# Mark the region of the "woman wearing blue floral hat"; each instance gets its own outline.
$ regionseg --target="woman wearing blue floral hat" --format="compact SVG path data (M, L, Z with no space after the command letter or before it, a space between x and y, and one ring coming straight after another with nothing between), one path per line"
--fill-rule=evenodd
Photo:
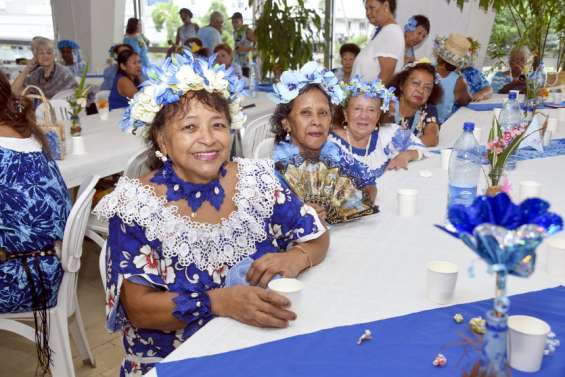
M391 103L395 98L392 90L387 88L378 80L368 82L356 77L348 83L342 85L346 95L339 110L343 112L343 121L335 126L330 136L330 141L339 147L341 151L367 166L372 175L375 179L380 177L388 170L406 169L410 161L421 159L426 149L419 138L414 135L411 130L402 128L396 124L385 124L378 126L381 115L387 112Z
M75 41L71 40L62 40L58 42L57 47L59 49L64 65L65 66L72 71L75 76L81 76L86 68L86 63L82 59L80 51L80 46Z
M286 327L297 315L288 309L289 300L264 288L275 275L293 277L324 260L329 238L314 210L300 201L276 173L272 161L239 159L229 163L230 127L244 121L238 98L244 83L232 72L210 60L196 59L187 49L173 60L167 58L161 67L150 67L149 78L130 102L122 122L123 129L145 137L155 153L156 170L138 179L121 178L114 192L102 199L94 212L109 219L106 298L108 330L122 332L125 353L120 376L141 376L217 315L224 316L258 327Z

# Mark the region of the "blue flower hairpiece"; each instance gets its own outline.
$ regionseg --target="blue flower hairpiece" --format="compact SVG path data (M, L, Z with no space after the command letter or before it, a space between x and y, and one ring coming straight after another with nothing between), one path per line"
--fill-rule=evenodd
M240 128L245 119L241 109L239 94L243 91L244 81L239 78L231 66L228 70L222 65L215 64L215 54L207 59L193 56L189 50L185 49L182 54L174 54L163 62L161 66L153 65L143 71L148 78L142 85L140 89L130 101L119 127L124 131L135 134L139 131L146 132L146 126L153 122L155 116L159 110L165 106L178 102L189 91L205 90L210 93L218 93L230 102L230 112L232 120L232 128Z
M356 75L349 82L341 84L342 88L345 93L346 97L345 101L348 101L351 97L364 96L368 98L378 99L382 100L381 110L385 112L389 110L390 101L394 99L395 97L394 93L395 89L394 87L388 88L385 87L380 80L374 80L369 82L362 80L360 76Z
M60 40L57 45L57 48L60 49L65 48L76 49L80 49L80 46L75 41L71 40Z
M277 104L284 103L289 103L297 97L302 89L308 85L317 85L329 96L332 103L336 105L342 102L344 95L342 90L339 85L339 81L333 72L321 66L312 60L298 70L286 70L281 76L280 82L273 86L274 93L270 95L271 100Z
M409 18L407 22L404 26L404 32L411 32L417 29L418 23L414 16L413 16Z

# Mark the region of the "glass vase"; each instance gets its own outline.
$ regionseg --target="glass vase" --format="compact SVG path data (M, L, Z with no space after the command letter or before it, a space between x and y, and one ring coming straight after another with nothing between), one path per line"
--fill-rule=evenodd
M71 116L71 126L70 130L71 136L81 136L81 131L82 131L80 119L78 115L76 116Z
M499 167L494 167L496 168L492 168L488 174L488 186L486 192L486 196L494 196L502 191L500 184L501 178L503 175L504 169Z
M483 339L483 344L481 356L481 371L486 375L490 377L503 377L507 376L508 363L507 356L507 343L508 321L508 315L498 313L494 310L486 312L486 332Z

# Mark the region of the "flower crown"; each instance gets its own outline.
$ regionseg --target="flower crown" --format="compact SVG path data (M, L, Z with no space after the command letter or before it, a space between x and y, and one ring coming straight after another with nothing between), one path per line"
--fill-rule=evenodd
M217 93L230 102L229 110L232 120L232 128L237 129L246 121L241 108L239 94L243 91L244 81L239 78L231 66L228 70L222 65L215 64L215 55L207 59L193 56L189 50L185 49L182 54L173 54L170 58L166 58L161 66L153 65L144 71L148 79L142 84L141 88L129 102L129 106L125 112L120 125L121 130L134 134L147 132L148 125L152 123L156 115L163 107L177 102L189 91L205 90L210 93Z
M417 29L418 23L415 17L413 16L408 19L406 24L404 26L404 32L411 32Z
M402 69L402 71L406 71L406 70L414 68L416 65L421 64L428 64L434 66L428 58L424 57L416 61L406 64ZM435 85L439 85L441 81L441 76L436 72L435 71L434 78L434 83Z
M343 101L344 97L344 93L339 85L339 81L333 72L319 65L318 63L311 61L298 70L286 70L281 76L280 82L273 86L274 93L270 95L271 100L277 104L290 102L296 98L304 87L311 84L318 84L330 98L333 104L337 105Z
M346 96L344 103L352 97L363 96L370 98L382 100L381 110L385 112L389 110L390 101L394 99L395 97L394 93L395 89L394 87L388 88L385 87L380 80L375 80L368 82L361 79L359 75L357 75L347 83L342 83L341 86Z

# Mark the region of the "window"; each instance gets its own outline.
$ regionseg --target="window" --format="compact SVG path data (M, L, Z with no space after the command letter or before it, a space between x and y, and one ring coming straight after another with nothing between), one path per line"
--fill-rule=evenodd
M40 35L50 38L54 37L50 0L4 0L0 2L0 40L25 41L29 42L35 36Z

